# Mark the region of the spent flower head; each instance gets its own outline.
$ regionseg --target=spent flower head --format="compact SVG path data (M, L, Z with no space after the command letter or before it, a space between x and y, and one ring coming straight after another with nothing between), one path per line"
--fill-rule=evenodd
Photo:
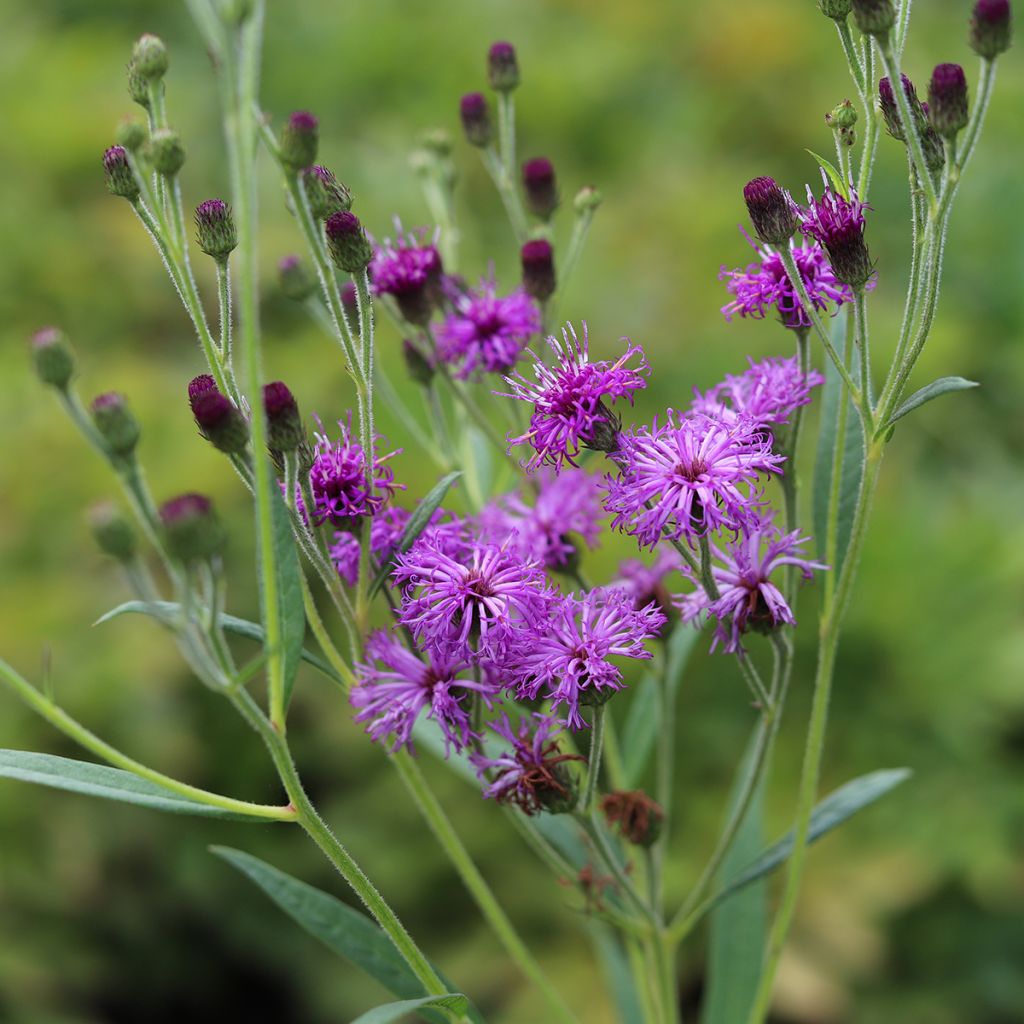
M827 183L820 199L815 198L809 185L807 189L808 207L802 217L802 231L825 248L837 280L856 289L863 288L872 277L874 270L864 238L865 220L864 211L870 207L861 202L851 187L848 197L838 192Z

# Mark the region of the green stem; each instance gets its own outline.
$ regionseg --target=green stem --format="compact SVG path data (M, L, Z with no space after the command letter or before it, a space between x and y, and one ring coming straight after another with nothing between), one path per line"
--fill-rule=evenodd
M867 83L866 72L854 43L847 18L843 18L835 21L842 48L845 55L860 99L863 106L867 107L867 94L870 87Z
M595 811L596 798L599 786L599 777L604 734L605 705L598 705L594 709L591 731L591 740L588 761L588 770L584 788L581 793L577 807L578 814L590 814Z
M220 327L220 352L226 366L230 367L232 362L232 333L231 312L230 273L227 261L217 260L216 265L216 273L217 277Z
M481 157L488 172L502 201L517 241L521 244L527 240L529 233L529 227L521 199L515 187L514 180L507 175L499 156L492 146L480 150Z

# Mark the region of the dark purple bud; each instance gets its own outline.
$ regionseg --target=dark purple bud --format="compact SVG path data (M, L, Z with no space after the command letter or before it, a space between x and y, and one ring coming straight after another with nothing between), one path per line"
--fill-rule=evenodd
M139 188L129 162L127 152L123 146L116 145L106 150L103 157L103 164L107 189L111 194L122 197L134 202L139 197Z
M130 523L113 504L105 502L95 506L89 511L89 524L97 544L104 553L124 563L132 561L136 552L136 535Z
M295 301L303 301L311 296L317 288L317 280L307 269L301 260L297 255L288 255L281 259L278 265L278 276L281 289L286 297Z
M314 165L317 156L319 135L318 119L309 112L300 111L292 113L282 130L279 141L281 159L293 172Z
M194 406L194 402L197 397L203 393L210 390L217 390L216 380L212 375L206 374L202 374L193 378L188 385L188 393L190 405Z
M1011 6L1008 0L978 0L972 14L970 33L970 45L975 52L984 59L993 60L1008 49L1011 43L1012 30Z
M559 201L554 166L545 156L526 161L522 167L523 186L530 211L542 219L549 219L557 207Z
M74 356L67 338L61 330L55 327L45 327L36 332L31 339L30 348L35 371L40 381L62 391L66 390L74 372L75 366Z
M249 439L248 424L233 402L214 388L210 388L193 397L190 403L200 434L219 450L228 454L239 453L245 450Z
M895 23L896 13L892 0L852 0L852 7L855 21L858 27L864 35L886 36Z
M541 302L546 301L555 291L556 281L553 248L546 239L535 239L525 243L521 248L522 281L524 289L529 295Z
M475 147L484 148L490 144L493 138L493 130L489 106L486 99L482 93L477 92L467 94L462 97L460 103L460 114L465 136L468 142Z
M324 220L336 212L350 210L352 203L352 195L347 186L337 180L334 174L323 165L315 165L305 169L302 173L303 184L312 215L317 220Z
M203 251L220 263L226 263L231 252L237 247L238 241L236 226L229 205L221 199L210 199L201 203L195 210L195 220L198 244Z
M491 87L498 92L508 92L513 90L518 86L520 79L520 74L515 50L511 43L500 41L492 44L488 52L487 64L488 68L488 77Z
M945 63L935 66L929 85L928 119L934 129L942 136L952 138L968 124L968 90L965 72L959 64Z
M226 537L209 498L194 492L169 500L160 507L159 512L166 547L172 557L187 564L209 560L220 553L223 549Z
M366 236L358 217L349 211L339 211L327 219L325 227L328 249L332 259L339 268L349 273L356 273L364 269L369 263L372 257L372 248Z
M784 190L770 176L761 176L748 182L742 190L749 214L757 235L765 244L782 245L787 243L797 229L798 219L795 205L788 193Z
M889 77L882 77L879 82L879 106L885 122L887 131L894 139L905 142L905 136L900 117L896 98ZM913 84L906 74L901 74L902 85L912 113L921 107Z
M297 403L290 389L283 382L277 381L265 385L263 391L263 401L267 422L267 444L270 449L283 452L292 451L299 447L304 440L305 436Z
M107 392L96 397L92 402L91 409L94 424L111 455L122 457L130 456L136 447L141 431L140 425L130 409L124 396L115 392Z

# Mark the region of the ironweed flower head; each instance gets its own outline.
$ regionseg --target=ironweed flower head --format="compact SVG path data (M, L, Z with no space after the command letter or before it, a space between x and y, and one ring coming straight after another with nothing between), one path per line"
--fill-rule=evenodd
M442 278L442 259L434 242L425 242L425 228L418 232L398 236L395 242L387 238L377 247L370 265L370 276L375 293L393 295L404 318L410 323L422 326L429 322Z
M302 182L312 215L316 220L325 220L334 213L351 210L353 196L347 186L340 182L329 169L321 165L314 165L301 171Z
M749 369L740 375L727 375L724 381L702 394L695 389L695 398L691 406L692 411L729 423L735 423L744 418L760 426L788 423L793 411L811 402L811 388L824 383L824 377L816 370L810 369L806 375L801 371L797 356L786 358L769 358L758 363L748 356Z
M124 563L133 562L137 552L137 537L131 524L113 503L104 502L93 507L89 513L89 525L98 546L104 553Z
M522 167L522 180L528 207L533 214L545 220L549 219L557 207L559 200L554 167L550 160L543 156L526 161Z
M520 74L515 50L512 44L504 41L499 41L492 44L488 52L487 62L489 83L494 90L500 92L510 92L518 86L520 79Z
M973 50L984 59L993 60L1011 46L1011 6L1009 0L977 0L972 14L970 36L970 44Z
M946 63L935 66L929 85L928 118L933 128L942 136L952 138L968 124L968 89L964 69L958 64Z
M522 284L525 291L539 302L546 302L556 290L556 279L553 248L550 242L545 239L534 239L525 243L521 249Z
M515 683L518 697L532 700L542 696L550 700L554 709L566 707L566 724L573 729L584 728L586 724L579 708L585 704L602 704L623 686L621 669L609 659L616 657L648 659L652 656L645 646L646 641L657 636L667 620L654 603L638 610L629 595L617 588L595 588L579 598L572 595L560 596L550 602L546 615L531 628L516 646L504 668Z
M771 434L742 419L731 425L697 413L679 419L671 408L662 422L623 435L615 458L623 472L606 478L606 510L614 515L612 526L636 537L640 546L653 548L662 537L696 539L718 529L738 530L756 516L760 501L755 485L761 474L780 473L784 457L771 452Z
M804 309L784 267L781 256L771 248L758 246L752 242L760 261L748 265L745 270L727 270L723 265L718 278L727 281L727 289L735 297L720 309L728 321L735 315L762 320L769 311L774 311L784 326L793 329L808 329L811 325L810 317ZM791 240L788 245L812 304L819 312L828 312L832 303L836 312L840 305L853 299L852 289L837 280L822 248L813 241L798 246Z
M200 374L193 378L188 385L188 396L190 404L194 409L194 402L197 397L204 392L212 389L217 391L217 385L214 377L209 374Z
M674 548L664 545L655 549L654 561L649 565L637 559L628 559L621 562L618 569L618 576L610 585L628 594L638 610L654 603L666 617L666 625L671 624L678 617L665 581L667 576L679 571L683 565L682 557ZM667 634L664 627L660 633L661 638Z
M803 549L809 540L796 531L785 535L767 520L763 520L724 548L712 544L712 553L717 563L712 565L712 574L719 591L718 600L711 600L698 581L696 592L678 598L678 606L683 622L709 617L717 621L712 650L721 643L727 653L742 653L741 635L751 629L766 634L784 624L795 625L795 618L780 588L770 577L783 566L797 566L805 579L812 579L813 571L827 569L824 564L804 558Z
M107 392L96 397L91 404L91 409L94 425L101 436L109 453L117 457L126 458L132 455L139 439L141 432L140 424L132 412L125 397L117 392Z
M263 402L267 425L267 444L272 451L287 452L295 450L306 440L297 402L288 386L283 381L276 381L263 386Z
M74 355L66 335L57 327L43 327L31 337L30 349L35 372L41 382L62 391L66 390L74 374L75 368Z
M202 251L220 263L226 262L231 252L237 247L238 241L237 231L231 209L227 203L220 199L210 199L199 204L194 212L198 243Z
M570 812L576 805L576 784L567 767L572 761L583 762L582 756L560 753L557 737L562 728L554 717L537 713L521 719L515 730L504 711L497 720L489 723L490 727L507 745L507 749L493 757L477 752L470 753L470 759L484 783L483 796L504 803L515 804L529 817L544 811L557 814Z
M197 425L202 436L209 441L219 450L229 454L243 452L247 446L249 439L248 423L231 400L222 394L215 386L207 388L192 396L190 387L190 405Z
M471 697L476 692L489 708L501 689L491 682L474 680L466 661L444 657L432 652L420 657L410 651L394 634L378 631L368 638L366 646L367 662L356 667L357 680L349 695L352 706L357 710L355 721L368 723L366 731L375 742L386 743L392 753L404 746L414 752L412 731L421 714L437 722L445 741L446 752L462 750L473 736L470 719Z
M226 540L226 534L215 513L210 499L197 493L188 493L165 502L159 509L159 517L167 550L172 557L186 564L208 560L221 553Z
M895 23L896 15L892 0L852 0L854 19L860 31L866 35L883 36L887 35Z
M379 457L376 452L376 437L371 468L367 464L367 457L362 445L352 438L350 423L339 420L340 439L332 442L322 431L315 434L314 459L308 475L314 504L313 520L318 525L329 521L333 526L355 528L362 517L375 515L396 489L404 489L404 485L395 485L393 472L387 463L400 449Z
M140 192L139 187L128 159L127 151L123 146L115 145L106 150L103 157L103 162L106 185L109 192L114 195L125 198L133 203L138 197Z
M768 176L762 176L751 180L744 187L743 192L748 211L756 233L762 242L772 245L781 245L786 243L796 231L799 223L796 206L788 192L781 188L774 179Z
M618 420L605 404L624 397L632 404L634 392L644 387L648 366L641 347L626 340L626 351L615 361L590 361L587 327L584 322L582 342L570 323L563 329L561 342L554 335L546 339L555 357L555 364L549 368L538 354L530 352L533 362L533 381L518 371L504 379L511 389L509 393L494 393L533 404L529 432L509 440L510 446L529 444L535 451L527 465L530 470L541 464L550 464L558 470L567 462L572 464L583 447L608 452L617 449ZM628 365L635 355L638 359L635 366Z
M348 210L340 210L329 217L325 223L325 231L329 253L334 263L345 272L355 274L367 267L373 256L372 247L357 216Z
M803 216L802 227L804 233L822 245L828 254L836 279L856 289L864 287L870 279L874 271L864 237L865 220L864 211L870 207L860 201L851 188L849 198L838 193L827 184L821 198L816 200L808 185L808 207Z
M540 313L534 301L520 288L505 297L498 297L494 278L483 278L477 291L452 291L450 296L454 308L438 328L436 334L440 358L453 367L456 378L463 379L486 372L506 373L514 367L531 336L540 329Z
M488 102L482 93L475 92L464 95L460 102L460 115L466 140L472 145L479 148L484 148L490 144L493 138L493 129Z
M278 279L281 290L287 298L297 302L301 302L310 297L317 291L318 283L314 275L310 273L298 255L291 254L284 257L278 263Z
M319 137L319 121L313 114L305 111L292 112L281 131L279 141L281 160L293 171L298 171L314 164L317 156Z

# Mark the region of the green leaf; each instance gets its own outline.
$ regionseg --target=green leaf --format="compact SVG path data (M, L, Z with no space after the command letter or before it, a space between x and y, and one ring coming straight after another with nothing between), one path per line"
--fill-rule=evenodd
M813 523L820 558L826 557L828 513L833 476L834 459L837 451L841 454L836 541L836 554L829 570L838 577L847 550L864 467L864 441L859 417L831 360L826 360L824 385L821 403L821 415L813 485ZM846 319L838 317L833 321L833 345L844 359L849 342L845 330ZM841 437L837 437L841 402L846 404L845 429ZM854 352L853 366L856 373L857 358Z
M403 553L407 551L428 525L431 517L440 506L450 488L463 473L460 471L453 471L441 479L422 500L413 512L406 526L401 539L393 554ZM369 594L372 598L379 590L391 569L391 562L389 558L381 567L370 588Z
M918 407L945 393L969 389L979 386L978 382L971 381L958 376L940 378L921 388L904 401L878 431L880 433L891 427L894 423Z
M843 196L844 198L849 199L849 186L843 179L841 174L830 161L811 150L806 150L826 173L835 191Z
M454 993L444 994L391 1003L376 1007L354 1020L351 1024L391 1024L416 1011L426 1008L444 1008L461 1014L466 1012L468 1001L464 995Z
M283 665L284 707L288 706L292 693L299 664L301 660L306 628L305 610L302 593L301 567L288 511L276 484L271 491L271 508L273 531L273 566L277 582L277 600L280 619L280 631ZM260 566L261 598L264 590L262 584L265 568ZM267 614L264 601L262 605L264 622Z
M266 818L229 811L190 799L129 772L103 765L29 751L2 749L0 753L0 777L37 784L100 798L124 802L162 811L238 821L266 823Z
M819 803L811 815L808 839L809 844L814 842L909 778L912 773L907 767L875 771L846 783ZM792 830L765 851L715 897L714 904L718 903L727 896L768 874L788 859L794 847L794 834Z
M748 885L722 901L711 915L708 951L707 982L701 1015L701 1024L728 1024L746 1020L756 994L760 977L767 926L767 901L766 882ZM754 792L746 813L722 864L721 879L728 884L763 848L763 777ZM732 813L754 758L758 737L754 734L734 781L727 814Z
M611 928L603 922L592 920L589 929L602 967L604 979L613 996L617 1011L617 1019L623 1024L645 1024L643 1012L626 956L619 938Z
M627 789L639 786L653 750L658 719L657 679L650 673L646 673L638 683L630 705L623 730L621 742L624 782ZM666 670L669 687L674 691L678 690L686 663L700 634L700 630L680 622L672 632L663 656L668 659Z
M296 879L261 860L242 851L216 845L210 850L250 879L297 924L337 954L364 971L379 982L392 994L402 999L418 999L424 995L423 986L381 928L363 913L347 905L335 897ZM426 1009L420 1014L429 1021L445 1024L448 1015ZM483 1024L478 1011L471 1005L467 1012L473 1021Z
M124 614L130 613L148 615L167 625L174 624L180 613L180 606L177 602L162 601L148 602L133 600L124 603L107 612L96 621L93 625L101 625ZM263 644L265 639L265 631L262 625L221 612L219 620L225 631ZM344 686L344 681L330 664L313 652L303 648L300 653L300 658L340 685Z

